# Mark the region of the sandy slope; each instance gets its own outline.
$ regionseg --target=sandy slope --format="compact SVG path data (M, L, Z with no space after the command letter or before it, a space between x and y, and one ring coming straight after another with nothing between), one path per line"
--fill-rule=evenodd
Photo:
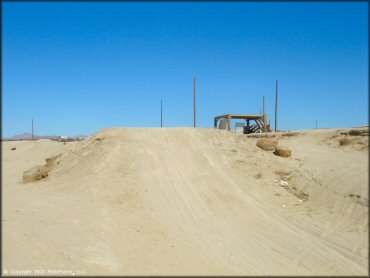
M183 128L161 129L149 128L141 129L114 128L101 131L84 141L65 144L46 140L34 142L3 142L3 223L3 269L8 270L63 270L83 274L104 274L217 275L228 274L259 275L341 274L349 275L368 275L368 149L357 150L354 145L341 147L331 138L338 130L305 131L296 136L280 136L279 145L291 147L294 156L287 158L278 157L255 146L257 139L220 130ZM46 179L30 184L21 183L23 171L43 163L45 158L63 152L59 162ZM281 177L296 189L290 192L280 185ZM300 200L304 196L308 196L308 200Z

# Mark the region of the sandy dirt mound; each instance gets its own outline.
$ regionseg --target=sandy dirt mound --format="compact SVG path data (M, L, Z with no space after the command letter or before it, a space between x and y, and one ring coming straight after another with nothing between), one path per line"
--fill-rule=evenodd
M368 275L368 157L364 151L333 147L326 142L334 130L323 130L295 132L294 136L277 135L280 142L294 153L294 157L280 157L256 147L257 138L220 130L184 128L113 128L103 130L80 142L62 143L45 141L41 142L3 142L3 268L9 270L68 270L76 274L99 275L337 275ZM64 153L47 178L31 184L22 184L22 172L43 163L44 158ZM16 147L18 151L11 151L11 147Z

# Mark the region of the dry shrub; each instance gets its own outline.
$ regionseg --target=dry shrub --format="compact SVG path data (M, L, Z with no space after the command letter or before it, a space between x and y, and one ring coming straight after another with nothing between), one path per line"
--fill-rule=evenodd
M341 135L337 134L333 134L335 135L330 136L329 139L335 139L339 137Z
M360 130L350 130L348 133L349 135L354 136L369 136L369 130L367 129L364 129Z
M350 193L348 196L352 198L356 198L354 197L358 198L361 198L361 196L357 194Z
M252 134L248 134L245 136L252 138L273 138L277 136L275 134L261 133L262 134L254 133L250 133Z
M282 157L290 157L291 155L291 150L285 147L276 147L274 153L276 155Z
M258 138L256 145L260 148L267 151L271 151L275 150L276 145L277 147L278 141L276 140L264 138L260 138L259 140Z
M293 192L294 195L298 198L304 201L308 200L309 196L309 194L302 191L298 191L300 192Z
M275 173L275 174L281 177L283 176L287 176L291 174L292 171L281 170L277 170L273 172Z
M348 145L353 144L354 140L354 139L347 136L346 137L340 138L339 141L339 145L344 146Z
M350 130L348 133L349 135L354 136L361 136L362 134L362 130Z
M343 147L344 146L350 146L355 149L362 151L367 151L369 146L369 137L365 135L357 135L349 136L351 135L347 135L343 136L337 140L339 146Z
M293 176L283 176L282 175L281 180L285 181L289 181L292 180Z
M282 134L282 136L286 136L289 137L293 136L297 136L300 134L296 132L292 132L294 133L288 133Z
M255 175L256 180L257 179L261 179L263 175L260 171L259 173Z
M275 174L279 176L281 180L285 181L289 181L294 177L292 176L291 175L292 171L281 170L278 170L274 171Z

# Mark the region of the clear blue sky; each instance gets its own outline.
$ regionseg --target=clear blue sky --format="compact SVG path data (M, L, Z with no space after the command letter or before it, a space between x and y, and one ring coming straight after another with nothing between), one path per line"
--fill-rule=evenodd
M368 125L368 2L275 2L231 2L170 2L109 2L38 2L3 2L2 18L3 22L2 55L3 60L2 125L4 137L31 131L31 118L35 118L35 133L42 135L62 135L91 134L103 128L116 126L137 127L154 127L160 125L160 100L163 99L164 126L193 126L193 76L197 76L197 122L199 127L212 127L214 115L229 113L259 114L263 96L267 98L267 109L273 126L274 119L275 80L279 80L279 129L299 129L314 128L316 118L320 127L343 127Z

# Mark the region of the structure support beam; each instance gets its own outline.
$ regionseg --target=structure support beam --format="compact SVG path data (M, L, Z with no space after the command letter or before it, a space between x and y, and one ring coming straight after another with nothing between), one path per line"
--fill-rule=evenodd
M229 115L227 119L228 121L228 130L231 131L232 120L230 116Z
M264 127L264 132L267 132L267 125L268 117L266 112L263 116L264 116L264 126L263 129Z
M266 104L266 98L267 97L263 96L263 125L264 123L263 127L263 131L266 132L267 132L267 119Z

